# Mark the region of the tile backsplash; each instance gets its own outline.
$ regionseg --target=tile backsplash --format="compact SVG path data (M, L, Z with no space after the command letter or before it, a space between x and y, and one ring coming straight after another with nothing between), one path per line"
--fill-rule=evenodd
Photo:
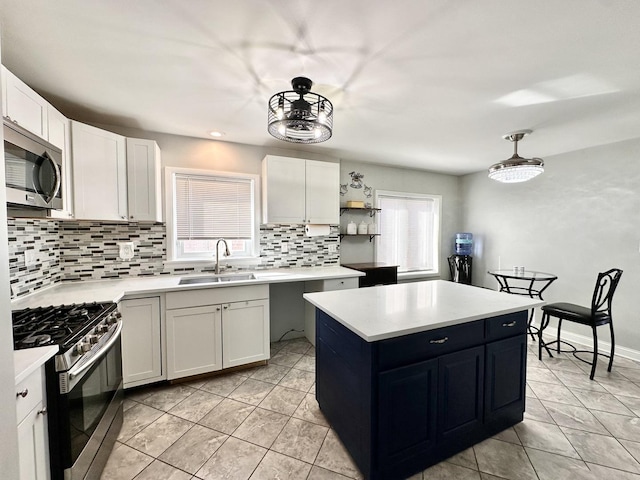
M18 219L8 218L9 272L10 276L11 298L26 294L59 282L63 279L60 244L59 222L42 219Z
M85 221L63 221L43 219L8 218L11 298L23 296L62 281L107 279L159 275L193 273L213 271L214 263L197 266L176 266L166 263L167 247L166 227L162 224ZM243 270L255 270L272 268L339 265L339 228L333 225L329 236L305 237L303 225L275 225L269 224L260 226L260 258L254 263L241 265ZM125 261L119 258L119 242L134 242L135 254L131 260ZM226 266L226 271L239 270L234 266Z

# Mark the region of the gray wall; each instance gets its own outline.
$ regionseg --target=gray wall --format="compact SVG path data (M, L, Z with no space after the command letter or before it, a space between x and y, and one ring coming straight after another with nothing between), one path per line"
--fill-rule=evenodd
M6 208L0 208L0 366L0 385L4 386L0 391L0 416L0 432L3 432L0 439L0 469L3 478L11 479L18 478L18 452L16 422L15 395L15 380L13 356L13 340L9 288L8 242ZM4 188L0 188L0 205L6 205L6 194ZM4 158L4 144L2 131L0 131L0 158ZM0 169L0 185L5 185L4 161Z
M352 161L342 160L340 171L340 184L351 183L349 172L355 171L364 174L364 183L375 190L383 190L440 195L442 196L441 252L440 265L440 276L445 279L449 279L450 275L446 258L453 252L454 234L459 231L462 224L460 177L411 169L405 169ZM344 238L341 243L341 263L358 263L375 261L374 250L375 241L369 242L367 238L359 237ZM341 198L341 205L345 204L347 200L358 200L374 203L374 197L366 199L361 188L357 190L348 187L348 193ZM359 213L354 214L347 212L341 218L341 231L345 230L347 223L352 220L359 224L364 218L367 223L368 218ZM384 216L384 211L379 214Z
M485 172L462 177L462 189L464 193L463 218L464 229L473 233L476 240L474 256L474 284L497 288L497 282L485 272L489 269L524 266L528 269L555 273L559 278L544 294L547 301L563 301L589 305L597 273L615 267L625 270L613 303L617 346L640 351L640 331L638 327L637 290L640 280L640 141L634 140L545 158L545 172L534 180L520 184L500 184L488 179ZM567 325L566 330L591 337L590 329L581 326ZM608 332L601 328L598 335L608 342ZM618 352L629 354L622 349Z

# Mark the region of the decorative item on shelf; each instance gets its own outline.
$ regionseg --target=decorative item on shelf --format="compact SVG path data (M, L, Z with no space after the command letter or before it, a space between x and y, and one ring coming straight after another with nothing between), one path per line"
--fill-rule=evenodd
M328 140L332 136L333 116L333 105L328 99L321 95L310 91L313 84L311 80L305 77L296 77L291 82L293 90L280 92L272 96L269 101L268 116L268 131L274 137L288 142L309 144L318 143Z
M365 206L363 201L355 201L349 200L351 201L347 201L347 208L364 208L364 206Z
M353 171L348 174L351 176L351 182L350 187L354 188L355 189L359 189L363 188L363 180L364 175Z
M350 221L347 226L347 235L353 235L357 234L357 226L355 222L354 221Z
M372 208L372 204L370 202L366 202L364 205L364 208L370 209Z
M527 159L519 156L517 152L517 143L525 136L533 132L530 130L520 130L509 133L502 137L514 143L514 153L512 157L492 165L489 169L488 177L494 180L505 183L514 183L527 181L544 172L544 163L542 159L536 158Z
M348 189L348 184L340 184L340 195L343 196L347 193Z
M368 186L365 183L363 192L366 198L371 198L372 196L372 187Z
M357 233L358 231L358 234L363 235L367 234L368 230L368 227L364 220L358 225Z
M368 229L367 233L371 235L372 235L376 234L376 224L374 223L369 223L368 225Z

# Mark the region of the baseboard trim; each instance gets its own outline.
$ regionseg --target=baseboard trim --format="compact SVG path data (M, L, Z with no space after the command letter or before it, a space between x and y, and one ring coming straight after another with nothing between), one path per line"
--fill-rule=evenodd
M573 333L568 331L562 331L561 336L562 340L566 340L570 343L574 343L586 346L591 349L593 348L593 337ZM617 345L614 355L640 362L640 351ZM607 353L610 351L611 343L599 340L599 351L603 353ZM557 335L549 335L549 338L557 339ZM547 335L545 331L545 338Z

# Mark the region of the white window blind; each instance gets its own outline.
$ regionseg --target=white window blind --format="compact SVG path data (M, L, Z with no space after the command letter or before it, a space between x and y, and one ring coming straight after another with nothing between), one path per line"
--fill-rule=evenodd
M221 238L230 239L252 239L253 227L253 188L251 180L246 179L215 177L205 177L177 174L175 178L176 186L175 198L176 230L176 240L212 240Z
M438 271L439 241L439 197L416 194L389 192L377 192L377 205L382 211L379 217L380 233L376 247L376 261L399 266L399 271Z

